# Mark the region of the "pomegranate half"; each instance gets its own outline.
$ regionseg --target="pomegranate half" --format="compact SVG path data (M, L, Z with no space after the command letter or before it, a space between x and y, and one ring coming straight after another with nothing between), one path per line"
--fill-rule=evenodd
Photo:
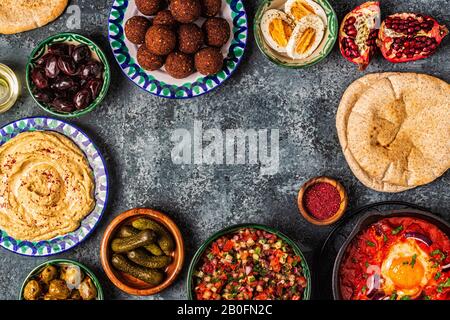
M363 70L367 67L377 48L376 40L378 35L378 29L380 21L380 7L378 1L370 1L359 6L354 9L345 16L341 24L339 32L339 43L341 54L348 60L353 63L357 64L360 70Z
M381 24L377 43L384 57L388 60L395 63L411 61L426 58L435 52L444 37L448 34L448 30L444 25L440 25L434 18L416 13L398 13L387 17Z

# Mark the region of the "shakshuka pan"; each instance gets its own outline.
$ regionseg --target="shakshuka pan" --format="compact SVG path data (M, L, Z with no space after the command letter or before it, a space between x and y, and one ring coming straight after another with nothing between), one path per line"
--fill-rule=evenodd
M382 219L363 230L352 240L344 254L339 270L339 281L342 298L346 300L409 300L413 299L426 300L450 300L450 241L446 234L433 224L420 219L409 217L392 217Z

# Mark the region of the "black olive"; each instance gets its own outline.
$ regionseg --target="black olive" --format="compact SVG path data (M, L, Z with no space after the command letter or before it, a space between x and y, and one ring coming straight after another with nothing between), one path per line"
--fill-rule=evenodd
M41 68L35 67L37 68L34 68L31 74L31 79L38 89L43 89L47 87L48 87L48 79L46 78L45 71Z
M58 59L56 56L52 56L47 59L45 69L45 73L48 78L56 78L60 72L60 70L58 66Z
M65 76L61 76L63 77L58 77L55 82L51 85L51 88L55 90L67 90L71 89L75 86L77 86L77 85L73 79L69 77Z
M52 101L53 97L53 95L50 91L46 90L36 90L33 95L37 101L44 103L48 103Z
M102 78L103 72L103 65L100 63L96 61L91 61L81 67L80 72L80 77L84 79L91 78L91 77L96 78Z
M67 75L71 76L76 75L77 71L77 68L75 63L74 60L67 56L60 56L58 59L58 66L61 71Z
M38 66L45 67L45 65L48 59L49 58L54 55L50 53L46 53L37 60L36 63Z
M68 55L69 51L69 45L65 43L54 43L48 47L48 52L54 54L61 56L62 55Z
M72 102L70 102L64 99L58 98L57 98L52 102L52 106L59 111L66 112L71 112L75 110L75 108Z
M90 59L91 55L91 52L88 46L84 44L82 44L77 46L76 46L73 51L72 56L73 60L77 63L81 63L86 61Z
M90 91L93 98L94 99L97 97L100 92L103 85L103 80L101 79L91 79L87 82L86 86Z
M83 89L78 92L78 94L77 92L73 98L73 102L75 106L78 110L86 108L90 103L91 101L91 94L89 90L87 89Z

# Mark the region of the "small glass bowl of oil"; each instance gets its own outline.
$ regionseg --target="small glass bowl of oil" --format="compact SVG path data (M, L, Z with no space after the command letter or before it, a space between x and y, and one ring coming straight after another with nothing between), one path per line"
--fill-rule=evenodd
M15 74L9 67L5 65L0 63L0 113L6 112L8 110L14 105L17 100L19 93L19 85L18 80Z

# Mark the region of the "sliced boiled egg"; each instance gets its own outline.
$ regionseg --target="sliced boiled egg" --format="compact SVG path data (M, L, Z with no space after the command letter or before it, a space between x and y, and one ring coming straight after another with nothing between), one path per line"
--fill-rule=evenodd
M324 31L325 27L323 22L319 16L310 14L310 15L305 16L298 21L297 24L292 33L292 35L287 46L287 53L291 58L296 59L302 59L306 58L312 54L317 48L320 44L324 36Z
M311 14L320 16L326 22L326 15L323 9L319 4L314 1L310 0L288 0L285 4L285 12L293 18L296 22L308 15Z
M271 48L280 53L286 53L286 48L291 37L294 28L294 24L291 18L283 12L279 10L274 9L270 9L265 12L262 18L260 26L262 31L263 36L266 42Z
M419 296L424 288L433 277L435 272L432 266L434 264L430 259L429 255L420 248L416 241L411 238L406 241L401 241L391 246L388 255L384 260L381 267L382 282L381 289L388 295L395 293L399 299L406 296L411 298L415 298Z

